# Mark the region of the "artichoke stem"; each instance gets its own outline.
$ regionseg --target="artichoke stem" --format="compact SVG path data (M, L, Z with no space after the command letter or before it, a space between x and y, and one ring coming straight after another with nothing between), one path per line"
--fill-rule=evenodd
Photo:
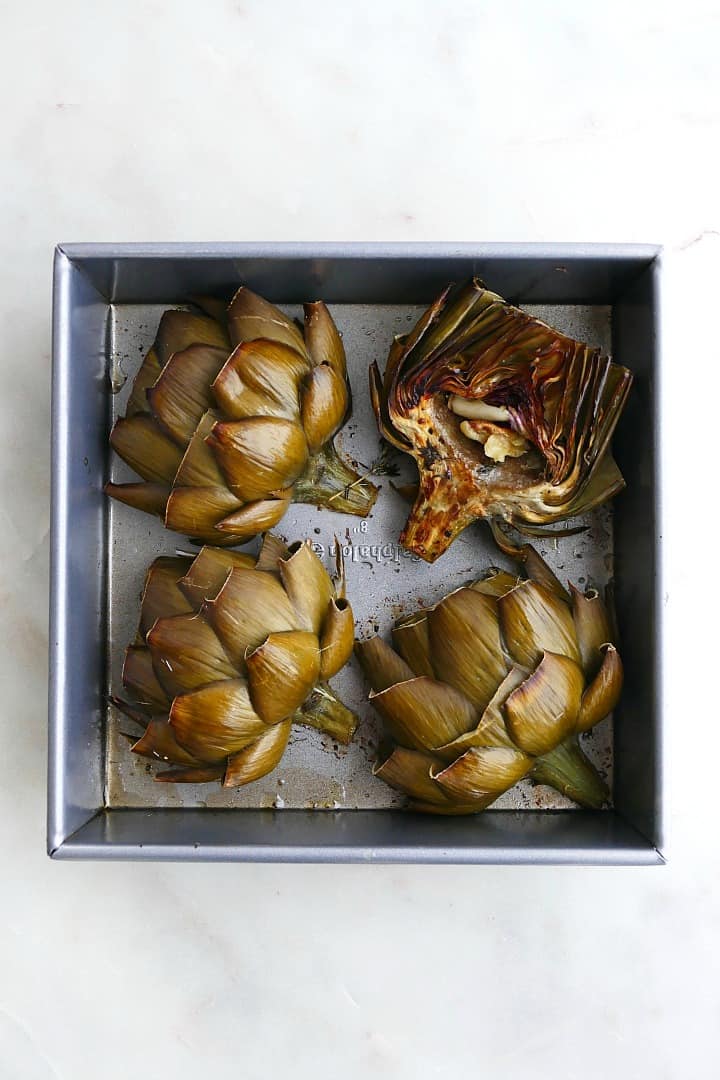
M581 749L576 736L571 736L553 750L537 759L531 774L532 779L539 783L546 784L554 788L584 807L592 809L601 809L609 797L609 789Z
M341 702L326 682L317 685L305 703L292 717L293 722L313 727L324 732L337 741L346 744L350 743L358 723L358 717Z
M307 468L294 487L293 500L297 502L310 503L340 512L364 517L370 512L377 496L377 488L368 480L367 475L360 475L346 464L339 456L333 444L329 441L309 462Z

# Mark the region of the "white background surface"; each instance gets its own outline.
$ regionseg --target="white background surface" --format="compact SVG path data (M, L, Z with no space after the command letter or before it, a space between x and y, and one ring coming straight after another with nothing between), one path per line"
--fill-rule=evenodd
M155 1077L407 1078L475 1076L573 1079L706 1077L717 1072L720 954L717 764L717 559L711 537L717 502L719 206L720 28L717 3L379 3L127 2L4 0L0 5L2 311L0 425L2 779L0 783L0 1080ZM670 828L667 867L640 869L314 867L55 864L44 855L48 523L49 313L52 245L61 240L236 240L242 239L570 240L649 241L665 243L666 656Z

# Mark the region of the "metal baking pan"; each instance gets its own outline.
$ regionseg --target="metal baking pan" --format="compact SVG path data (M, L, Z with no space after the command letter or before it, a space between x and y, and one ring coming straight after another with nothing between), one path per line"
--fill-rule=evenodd
M659 409L659 248L647 246L260 244L152 245L60 245L54 258L53 483L50 670L49 852L59 858L135 858L316 861L659 863L662 829L657 436ZM613 786L612 806L598 812L580 811L550 789L521 784L481 816L433 819L401 812L395 794L370 774L377 729L353 664L333 682L341 695L363 718L352 747L340 749L318 733L298 728L280 767L266 779L243 789L154 784L145 763L129 753L107 693L118 686L120 656L134 629L145 568L157 554L189 549L186 539L164 530L159 522L103 498L102 485L109 475L123 479L123 464L111 461L106 438L163 309L196 292L229 295L242 282L292 311L302 300L321 297L329 303L344 336L354 397L354 416L339 438L344 454L368 466L378 452L378 439L366 392L368 364L384 357L393 334L405 330L446 282L475 276L557 326L608 351L635 372L634 390L615 437L615 453L629 486L611 505L584 518L585 534L540 545L559 575L601 586L613 578L627 684L613 720L600 725L585 747ZM346 549L349 588L359 629L386 628L403 608L432 601L501 559L484 526L473 526L433 567L406 556L396 542L407 509L381 476L382 491L371 517L365 521L294 505L276 530L290 539L309 536L326 558L336 533Z

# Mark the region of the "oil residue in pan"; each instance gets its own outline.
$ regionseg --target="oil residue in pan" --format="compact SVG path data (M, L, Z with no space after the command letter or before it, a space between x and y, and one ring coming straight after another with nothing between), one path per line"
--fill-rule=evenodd
M124 734L129 724L109 706L106 747L107 805L115 807L262 807L336 809L375 809L400 805L404 799L371 774L378 737L378 720L365 699L367 690L353 660L332 682L340 697L362 717L354 742L346 748L310 728L294 727L289 746L277 770L247 787L225 790L219 784L177 785L153 783L153 765L131 753ZM400 468L400 477L376 476L381 492L371 516L363 520L294 503L275 531L289 541L309 537L329 569L333 568L332 548L337 534L345 550L349 596L355 613L358 636L387 632L402 613L430 604L492 565L512 566L496 549L484 524L465 531L438 562L431 566L409 555L396 543L409 508L389 482L401 483L408 463L401 454L391 462ZM135 633L145 570L156 555L193 550L186 540L164 529L161 522L110 500L108 517L109 585L108 610L109 690L120 692L123 652ZM422 312L423 307L379 305L332 305L332 313L344 337L353 396L353 416L336 441L342 452L368 471L378 459L379 441L367 391L368 369L374 359L383 367L392 335L407 332ZM581 535L538 543L537 548L562 580L603 588L613 575L612 507L604 507L571 523L589 526ZM154 336L164 306L124 305L112 308L107 378L112 381L112 419L123 414L133 378ZM611 342L611 309L605 306L529 305L525 309L575 337L609 351ZM493 804L497 809L561 809L574 805L554 790L523 781ZM612 785L612 721L609 717L583 738L584 749ZM112 479L122 482L134 477L123 463L113 458ZM300 315L300 308L285 307L292 315ZM117 372L127 378L120 386Z

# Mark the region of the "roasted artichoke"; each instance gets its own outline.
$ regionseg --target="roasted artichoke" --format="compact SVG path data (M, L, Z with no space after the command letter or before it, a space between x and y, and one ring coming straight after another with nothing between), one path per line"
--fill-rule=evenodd
M162 516L167 527L200 541L222 546L239 544L277 524L292 501L314 503L337 511L366 516L376 499L376 488L339 459L332 440L348 414L350 402L343 342L323 302L306 304L304 333L280 310L244 287L237 292L226 312L221 302L199 299L204 314L174 309L163 314L155 341L135 378L125 416L115 423L110 441L117 454L143 478L144 483L106 484L105 492L124 503Z
M307 541L288 548L268 534L257 559L248 555L204 546L196 558L166 557L155 559L146 576L137 639L126 651L122 680L136 704L116 698L114 703L133 719L147 725L143 736L132 744L132 751L175 767L156 775L155 780L194 783L221 779L227 788L247 784L273 770L283 755L293 722L326 730L336 741L348 743L354 732L358 718L338 700L326 682L345 665L353 646L353 614L345 596L341 553L338 557L338 579L335 586Z
M507 549L496 524L502 520L534 536L544 526L584 512L612 497L623 487L623 479L611 455L610 440L627 397L632 374L596 350L569 337L513 306L475 280L457 291L446 288L407 335L394 339L383 378L376 364L371 369L370 390L381 433L393 446L413 456L419 469L419 490L400 542L430 563L440 556L460 532L478 518L489 518L499 541Z
M394 649L377 637L356 644L356 652L372 689L370 700L385 723L390 742L374 769L375 775L410 797L412 809L438 814L468 814L483 810L524 776L549 784L586 807L600 808L608 797L608 789L581 749L577 738L609 714L618 702L622 684L622 666L608 612L597 591L582 593L573 587L567 592L533 548L524 546L526 580L505 571L493 571L488 577L451 593L432 608L397 622L392 633Z

